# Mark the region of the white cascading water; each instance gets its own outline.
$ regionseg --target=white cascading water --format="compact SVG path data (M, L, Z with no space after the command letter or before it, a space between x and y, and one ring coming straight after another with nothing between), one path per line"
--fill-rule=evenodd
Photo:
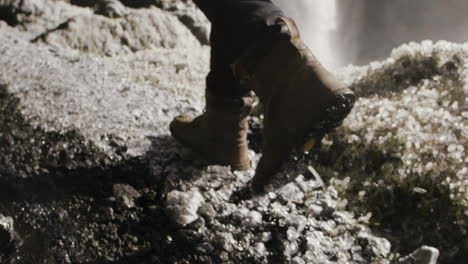
M337 19L337 0L272 0L285 11L286 15L292 17L298 25L303 39L315 55L326 68L333 69L342 64L338 57L339 55L334 51L333 44L334 40L333 39L338 26Z
M287 16L292 17L297 23L304 40L322 63L328 68L332 70L348 64L363 65L375 60L381 60L389 57L392 49L410 41L420 42L428 39L433 41L444 40L455 42L468 42L467 30L468 26L468 19L466 12L468 5L468 1L449 0L445 1L435 0L387 0L383 1L365 0L340 1L336 0L271 0L282 8Z

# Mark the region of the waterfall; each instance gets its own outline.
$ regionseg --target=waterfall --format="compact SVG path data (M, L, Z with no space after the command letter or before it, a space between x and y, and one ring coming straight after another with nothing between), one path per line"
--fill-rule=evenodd
M338 25L337 20L337 0L272 0L284 10L286 15L292 17L297 23L304 41L310 48L315 55L325 67L332 69L342 64L340 60L339 55L336 51L336 47L334 39Z
M404 43L414 41L418 42L429 39L434 41L443 40L455 42L468 42L468 17L465 12L468 8L468 1L450 0L383 0L379 1L370 0L271 0L284 10L286 15L292 17L298 24L303 39L315 55L327 68L331 69L350 64L363 65L375 60L380 60L388 57L393 49Z

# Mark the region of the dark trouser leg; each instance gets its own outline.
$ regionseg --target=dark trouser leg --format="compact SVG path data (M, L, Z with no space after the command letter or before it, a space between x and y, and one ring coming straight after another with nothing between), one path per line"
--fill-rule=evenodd
M245 50L266 27L273 24L276 18L283 15L282 11L269 0L194 0L198 6L205 14L212 24L212 30L210 38L211 46L211 51L210 72L207 77L207 92L218 96L234 98L242 97L247 91L240 86L233 76L230 66L232 62L241 56Z
M268 23L273 22L282 12L268 0L195 0L196 2L212 23L211 46L211 70L207 78L206 101L205 113L195 118L183 114L175 118L170 126L171 133L179 142L193 150L199 157L203 157L209 164L230 165L232 170L244 170L250 167L247 137L248 126L247 117L252 107L252 98L243 96L244 91L235 79L230 66L244 51L255 38L256 34L264 30Z

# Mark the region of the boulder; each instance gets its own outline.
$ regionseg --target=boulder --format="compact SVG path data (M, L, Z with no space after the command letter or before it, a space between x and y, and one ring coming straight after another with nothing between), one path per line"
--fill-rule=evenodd
M39 0L18 1L8 0L2 0L6 3L0 2L0 19L11 25L19 24L18 19L9 17L14 16L18 17L18 11L7 11L11 9L19 10L27 4L23 9L34 10L25 12L28 16L20 21L23 26L17 28L35 42L42 42L62 48L72 48L84 53L96 55L111 55L127 53L155 48L196 48L200 46L200 42L193 33L195 28L208 28L206 19L193 4L168 11L163 10L155 6L142 9L125 8L120 2L112 0L96 1L96 5L92 8L80 7L72 5L63 1L57 1L52 5L47 4L47 1ZM182 23L180 17L181 11L185 14L193 14L194 18ZM21 5L12 4L21 1ZM94 9L100 15L96 15Z
M189 48L196 49L200 47L199 41L193 35L178 19L169 13L155 7L145 9L117 10L115 15L122 18L110 18L103 16L96 16L89 10L81 8L69 6L61 7L57 6L48 8L55 9L47 13L58 13L54 23L50 22L45 24L42 32L37 31L35 38L38 41L63 48L71 48L86 54L107 55L127 54L138 51L159 48ZM61 28L56 27L65 21L69 21L65 26ZM103 12L108 12L103 9L97 8Z
M78 6L94 7L98 14L101 14L110 17L120 17L127 11L123 8L122 4L128 7L135 8L148 8L155 6L170 13L178 18L192 33L202 45L209 45L210 23L201 11L195 5L192 0L177 1L171 0L101 0L71 0L71 3Z

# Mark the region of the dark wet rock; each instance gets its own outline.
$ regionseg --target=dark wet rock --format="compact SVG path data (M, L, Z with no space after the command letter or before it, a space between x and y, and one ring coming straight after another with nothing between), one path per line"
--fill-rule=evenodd
M367 254L373 255L375 254L380 255L383 257L386 255L381 255L383 251L389 253L391 248L391 245L389 241L383 238L375 237L370 237L368 233L363 232L359 232L356 238L360 241L360 245L364 247L364 253Z
M114 184L113 187L113 194L119 204L125 208L131 208L135 207L135 200L141 197L141 193L136 190L136 189L129 185L123 184Z
M118 18L124 16L126 12L124 5L119 1L117 0L101 0L96 2L95 9L96 14L100 14L111 18Z
M37 16L41 14L41 8L44 4L39 0L0 0L0 19L5 21L11 25L24 24L30 22Z
M18 246L19 246L20 239L19 239L18 235L14 229L14 222L13 218L0 214L0 261L1 259L1 255L8 255L12 251Z
M141 202L143 206L148 207L154 205L158 198L158 193L154 190L146 188L142 190L140 190L140 192L142 195L140 202Z
M114 220L115 216L113 208L109 207L105 208L102 209L102 214L105 218L107 220Z
M400 259L398 263L405 264L438 264L439 250L435 248L427 246L422 246L422 247L418 249L409 255Z
M80 6L83 7L92 7L100 0L70 0L69 2L74 5Z

